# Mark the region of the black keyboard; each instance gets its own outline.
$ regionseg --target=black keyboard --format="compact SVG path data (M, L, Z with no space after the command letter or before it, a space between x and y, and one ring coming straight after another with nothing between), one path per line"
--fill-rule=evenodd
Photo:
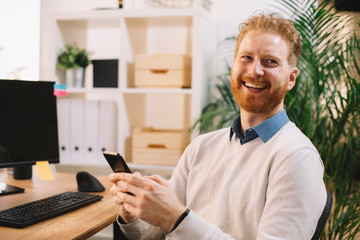
M88 193L78 192L66 192L59 194L38 200L19 205L15 207L0 211L0 225L10 227L23 228L60 215L74 210L98 201L101 200L102 196Z

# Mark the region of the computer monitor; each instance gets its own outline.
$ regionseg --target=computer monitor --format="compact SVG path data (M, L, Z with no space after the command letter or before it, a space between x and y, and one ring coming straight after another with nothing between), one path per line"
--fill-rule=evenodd
M13 168L14 179L30 179L32 176L32 166L38 161L49 161L49 163L59 163L59 150L58 135L57 112L56 97L53 93L53 88L54 82L44 81L3 80L0 80L0 168ZM6 188L10 191L7 186L2 183L0 188ZM0 190L0 193L7 194L7 190Z

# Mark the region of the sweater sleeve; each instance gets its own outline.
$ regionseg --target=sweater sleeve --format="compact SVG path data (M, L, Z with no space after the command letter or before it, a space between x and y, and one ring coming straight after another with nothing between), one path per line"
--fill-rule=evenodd
M214 225L206 221L200 217L191 210L190 213L172 233L172 237L175 239L191 239L214 240L233 240L234 238L227 234L223 233L221 229Z
M117 222L122 232L128 240L160 240L165 239L167 232L163 229L159 227L154 226L140 219L138 219L132 223L128 224L124 224L120 223L118 219L119 217L118 215Z

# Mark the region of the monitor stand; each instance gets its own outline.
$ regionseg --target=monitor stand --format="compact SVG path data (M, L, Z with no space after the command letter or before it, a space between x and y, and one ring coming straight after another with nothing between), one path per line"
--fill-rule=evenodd
M32 177L32 166L30 165L26 165L28 166L22 166L14 167L13 170L13 175L14 179L19 180L24 180L31 179Z

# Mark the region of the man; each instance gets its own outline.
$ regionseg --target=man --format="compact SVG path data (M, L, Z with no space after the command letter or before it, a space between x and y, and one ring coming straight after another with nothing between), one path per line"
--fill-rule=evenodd
M237 40L236 51L231 76L232 91L241 111L241 116L235 119L231 127L199 136L188 146L180 160L169 183L158 176L143 177L137 174L116 173L108 177L114 183L111 192L119 207L119 224L124 234L130 239L164 239L165 234L171 232L172 239L211 239L215 240L228 239L311 239L326 202L326 191L323 180L323 165L320 157L314 146L288 118L284 109L284 96L294 85L298 71L296 63L300 53L300 36L291 22L273 14L259 14L251 17L239 27L240 33Z

